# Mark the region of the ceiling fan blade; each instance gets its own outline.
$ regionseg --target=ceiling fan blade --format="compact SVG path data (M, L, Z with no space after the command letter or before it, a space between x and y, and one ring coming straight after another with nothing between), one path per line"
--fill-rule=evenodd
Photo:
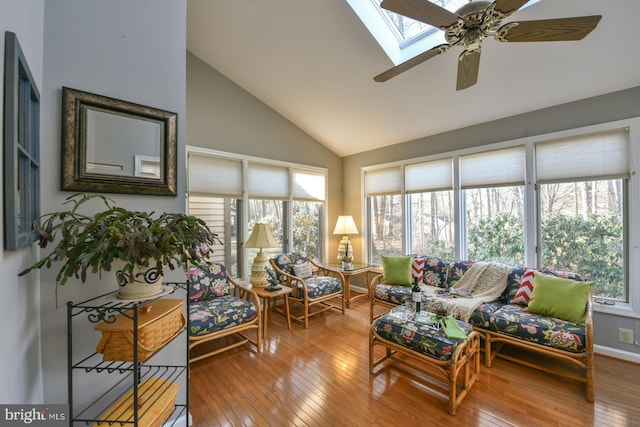
M476 84L478 76L480 57L480 50L473 50L469 51L464 51L459 57L457 80L456 90L462 90Z
M428 24L438 28L445 28L457 22L461 18L457 15L427 0L383 0L380 7L399 14Z
M449 48L449 44L441 44L410 59L378 75L373 78L377 82L384 82L415 66L444 52Z
M506 15L509 15L517 10L530 0L495 0L494 5L494 9Z
M563 41L569 41L580 40L590 33L597 25L601 18L600 15L529 21L511 22L500 27L496 32L495 38L500 41L513 42Z

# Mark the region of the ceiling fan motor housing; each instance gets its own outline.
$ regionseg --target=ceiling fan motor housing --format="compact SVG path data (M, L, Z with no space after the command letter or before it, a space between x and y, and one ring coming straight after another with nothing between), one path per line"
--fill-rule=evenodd
M495 6L492 2L486 1L478 1L468 3L459 8L455 13L460 17L456 23L444 29L446 41L451 45L457 45L462 42L467 50L479 50L482 38L494 34L505 14L495 10Z

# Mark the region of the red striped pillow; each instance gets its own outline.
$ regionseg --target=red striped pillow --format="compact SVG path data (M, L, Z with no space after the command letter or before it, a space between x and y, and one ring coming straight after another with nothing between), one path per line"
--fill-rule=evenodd
M426 257L422 256L414 256L412 262L412 279L414 282L417 278L418 283L424 282L424 273L426 261Z
M520 286L515 296L511 301L512 304L518 304L528 306L529 301L534 287L534 270L526 269L522 277L522 281Z

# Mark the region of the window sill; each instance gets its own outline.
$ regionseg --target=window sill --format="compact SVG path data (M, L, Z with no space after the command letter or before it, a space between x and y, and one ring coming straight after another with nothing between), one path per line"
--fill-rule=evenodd
M631 318L640 319L640 314L628 303L616 303L612 305L602 304L598 303L594 301L593 306L593 311L595 312L615 315L623 317L627 317Z

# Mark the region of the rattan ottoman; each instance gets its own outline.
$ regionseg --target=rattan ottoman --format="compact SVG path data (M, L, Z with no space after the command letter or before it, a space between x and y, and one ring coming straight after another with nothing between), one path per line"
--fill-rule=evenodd
M480 367L480 334L474 331L471 324L458 321L458 323L468 336L466 340L448 338L442 331L414 321L412 317L404 320L387 313L374 321L371 327L369 349L370 374L378 374L395 362L402 363L435 380L423 385L436 392L440 392L448 401L449 413L454 416L458 406L479 377ZM384 355L376 357L375 346L382 346L385 350ZM386 361L391 361L376 372L376 367Z

